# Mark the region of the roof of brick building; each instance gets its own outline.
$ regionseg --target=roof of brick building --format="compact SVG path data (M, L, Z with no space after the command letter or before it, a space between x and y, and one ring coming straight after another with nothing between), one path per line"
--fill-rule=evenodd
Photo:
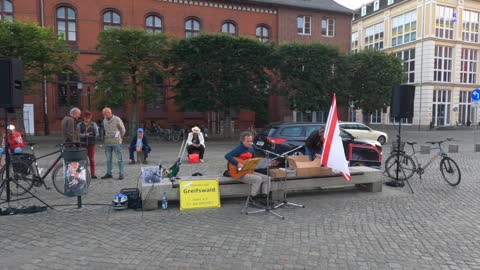
M343 6L337 3L333 0L248 0L249 2L253 2L265 4L277 5L295 7L311 9L331 11L335 12L346 13L352 14L354 11Z

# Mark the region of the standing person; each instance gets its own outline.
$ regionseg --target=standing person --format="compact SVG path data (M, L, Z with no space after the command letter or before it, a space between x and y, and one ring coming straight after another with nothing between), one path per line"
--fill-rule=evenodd
M229 152L225 155L225 159L231 164L235 166L240 170L243 168L243 163L238 161L237 159L243 160L247 160L255 157L255 152L253 146L253 134L249 131L243 131L240 136L240 144L235 148ZM253 173L248 173L237 179L240 181L247 184L251 185L250 197L254 199L258 197L261 187L264 195L268 192L268 176L255 172Z
M113 177L112 168L112 157L114 151L117 158L118 163L119 175L118 180L124 180L124 168L122 150L122 138L125 134L126 130L122 120L118 117L113 114L110 108L105 108L101 111L104 117L103 124L105 132L104 142L105 146L105 151L107 162L107 171L105 175L100 178L103 179L108 179Z
M134 136L131 141L129 148L129 152L130 164L135 164L134 155L134 151L138 152L142 151L144 155L143 165L144 164L148 164L147 160L148 154L151 150L150 146L148 144L147 138L144 134L144 132L143 128L138 128L137 131L137 135Z
M324 136L325 129L323 127L319 129L321 130L316 130L311 133L308 137L305 142L305 145L306 153L310 158L312 160L316 158L320 158L323 152L323 148Z
M23 150L25 146L22 135L21 133L15 130L15 126L13 125L8 125L7 129L8 131L7 137L8 139L10 153L14 154L23 152ZM5 136L6 135L2 136L2 142L0 150L0 166L2 166L2 157L5 153L6 144L5 141Z
M205 147L205 142L203 134L198 126L194 126L191 130L193 131L188 134L187 143L187 150L188 154L191 154L196 152L200 155L199 156L201 162L204 162L203 155L204 157Z
M65 116L62 121L61 124L62 131L64 140L64 143L68 143L73 144L78 143L80 142L79 137L79 131L77 125L78 118L79 118L81 114L81 110L75 107L70 110L69 115Z
M84 117L83 122L78 123L78 127L80 134L80 142L85 145L85 147L87 150L87 154L89 159L90 165L91 179L97 179L95 169L96 165L95 160L95 150L96 138L99 133L97 124L92 120L92 113L89 111L84 111Z

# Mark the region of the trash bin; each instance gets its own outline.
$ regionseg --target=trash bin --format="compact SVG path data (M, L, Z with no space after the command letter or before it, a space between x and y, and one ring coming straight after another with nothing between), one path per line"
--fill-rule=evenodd
M81 196L87 193L90 180L90 175L87 156L87 150L84 148L67 148L63 150L64 168L64 196L74 197Z

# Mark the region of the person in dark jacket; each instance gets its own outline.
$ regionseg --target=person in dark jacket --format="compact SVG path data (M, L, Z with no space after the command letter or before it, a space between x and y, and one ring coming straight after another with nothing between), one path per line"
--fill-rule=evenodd
M130 164L135 164L134 156L134 152L138 152L143 151L144 156L144 160L143 163L145 164L149 163L147 161L148 154L151 150L150 146L148 144L147 138L144 133L144 129L140 128L137 129L137 133L138 134L133 137L129 147L129 152Z
M320 158L323 152L324 132L325 132L324 128L319 129L321 130L316 130L311 133L306 140L305 145L306 153L310 158L312 160L316 158Z
M80 133L80 141L83 147L87 148L87 153L90 163L90 171L92 179L97 179L95 168L96 163L95 162L95 150L96 138L99 134L98 126L97 126L96 122L92 121L92 113L89 111L84 111L84 120L77 125Z

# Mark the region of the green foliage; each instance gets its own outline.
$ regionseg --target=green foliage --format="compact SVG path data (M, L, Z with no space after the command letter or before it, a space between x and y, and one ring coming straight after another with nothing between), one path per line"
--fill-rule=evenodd
M77 53L71 51L67 46L65 41L58 38L52 27L45 28L32 23L15 21L11 22L0 20L0 56L13 57L22 60L24 68L24 88L28 93L33 90L33 86L43 81L44 77L49 81L53 81L56 75L60 73L64 67L73 63L77 57Z
M345 60L336 47L319 43L309 44L290 43L281 45L278 49L276 58L277 62L276 67L280 75L281 82L278 86L284 94L288 97L290 109L300 111L315 111L328 110L331 100L332 93L337 93L337 96L341 96L345 89L344 80L342 74L345 67Z
M271 77L267 70L272 64L272 58L273 44L260 42L251 38L219 34L204 34L198 36L182 40L172 49L170 62L174 68L173 73L178 84L174 88L176 103L180 105L183 110L198 111L203 112L208 111L225 112L233 110L248 109L261 113L266 111Z
M169 40L165 34L159 33L148 33L143 30L137 29L111 29L101 33L98 37L99 44L96 48L104 54L92 65L92 75L97 76L97 104L100 108L104 106L115 107L123 106L127 102L137 103L138 100L144 98L147 100L155 94L152 90L152 81L155 76L165 77L162 63L169 45Z
M380 110L386 107L390 104L392 86L400 84L402 80L403 72L401 60L394 55L383 51L365 50L349 56L350 70L349 74L351 85L349 94L354 102L357 109L362 109L364 114L368 115L376 110Z

